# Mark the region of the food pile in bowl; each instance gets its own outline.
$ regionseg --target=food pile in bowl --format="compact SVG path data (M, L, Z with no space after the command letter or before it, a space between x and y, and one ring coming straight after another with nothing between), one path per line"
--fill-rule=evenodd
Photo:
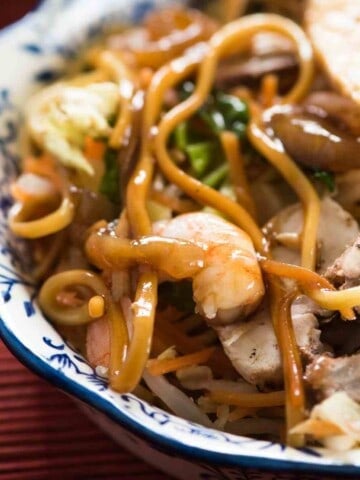
M107 35L80 55L77 70L33 94L25 105L21 168L10 189L14 204L9 213L9 226L13 234L31 242L33 277L39 286L38 303L43 313L67 342L77 349L113 391L133 394L182 418L225 432L284 443L292 447L324 446L333 450L350 451L360 443L359 337L360 271L359 229L360 107L356 80L357 8L350 2L311 0L305 6L295 2L243 2L235 1L213 2L202 10L173 4L149 13L140 24Z

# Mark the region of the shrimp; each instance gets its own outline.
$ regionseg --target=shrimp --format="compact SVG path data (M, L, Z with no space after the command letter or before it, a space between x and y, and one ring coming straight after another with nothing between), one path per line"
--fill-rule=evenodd
M260 269L251 240L244 231L216 215L200 212L178 215L173 219L156 222L153 226L153 233L157 235L191 241L201 247L205 251L204 267L193 276L193 294L197 312L203 315L210 324L221 325L232 323L240 318L249 314L258 306L264 294L264 287Z
M245 232L223 219L215 215L201 212L180 215L170 220L162 220L153 224L153 235L175 238L192 242L204 251L204 266L192 274L193 288L193 295L197 310L213 328L227 324L230 329L232 324L238 321L255 310L263 298L264 288L261 272L251 240ZM87 355L91 365L107 367L109 358L108 352L109 346L109 340L108 323L100 319L89 325L87 336ZM125 314L127 318L131 317L131 306L127 305ZM169 279L168 275L161 274L163 279Z

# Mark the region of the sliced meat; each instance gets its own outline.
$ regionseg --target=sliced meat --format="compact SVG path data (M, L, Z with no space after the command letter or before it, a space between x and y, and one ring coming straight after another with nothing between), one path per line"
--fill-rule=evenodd
M215 328L227 354L236 369L248 382L261 386L280 385L282 381L281 363L278 344L273 330L270 313L267 307L262 306L255 314L248 318L246 322L239 322L223 327L219 326ZM355 220L334 201L327 197L322 201L320 223L318 233L318 243L320 256L319 271L324 272L342 253L345 245L351 244L360 232ZM324 311L304 296L295 301L292 307L292 316L296 339L301 351L304 364L308 363L325 350L324 346L320 338L320 331L316 314L324 317L329 316L333 313ZM269 224L269 228L276 239L282 239L281 234L300 234L302 225L302 208L300 204L296 204L280 212ZM280 244L273 249L273 256L278 260L296 264L300 263L299 251Z
M305 22L309 35L319 59L333 84L337 88L343 93L350 97L358 103L360 103L360 57L358 53L360 48L360 2L352 0L308 0L307 7L305 13Z
M293 302L291 310L291 315L293 323L295 335L304 363L308 363L325 350L323 343L320 338L321 332L316 314L323 313L323 312L318 306L305 296L300 296Z
M339 391L346 392L354 401L360 401L360 354L356 354L351 356L345 357L332 358L327 356L321 356L308 366L306 370L306 380L321 398L328 397Z
M224 327L217 327L216 330L222 343L226 353L232 362L235 369L250 383L263 387L278 386L282 384L282 370L280 354L278 345L271 321L270 312L265 304L245 322L241 322ZM315 358L315 356L324 351L320 338L317 319L313 312L319 309L304 296L300 296L293 304L291 312L296 339L303 357L304 362L307 363Z
M269 309L264 304L258 311L245 322L238 322L234 324L222 327L215 327L227 355L230 359L234 367L249 383L261 386L273 386L282 384L282 370L279 349L271 321Z
M345 250L326 271L325 276L339 288L347 288L359 285L360 283L360 236L358 236L353 244L347 248Z
M347 212L336 202L329 197L325 197L321 203L321 211L317 238L318 242L318 259L317 272L324 273L327 269L343 252L345 247L352 244L359 234L359 226L352 216ZM273 237L277 243L273 250L273 257L278 260L294 264L300 264L300 254L299 249L288 247L283 239L288 238L289 234L293 236L299 235L302 229L303 219L303 210L301 204L296 204L284 209L267 224L267 230L271 232Z

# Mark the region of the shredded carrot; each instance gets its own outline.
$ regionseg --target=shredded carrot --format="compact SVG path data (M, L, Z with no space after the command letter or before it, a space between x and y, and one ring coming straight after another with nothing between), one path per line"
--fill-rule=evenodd
M262 80L261 85L261 91L260 95L261 101L264 107L267 108L271 107L275 103L278 91L278 77L273 74L266 74Z
M207 361L215 351L215 347L210 347L194 353L173 358L169 359L152 359L147 362L147 366L148 370L151 375L162 375L171 372L179 370L179 369L195 365L206 363Z
M148 67L144 67L140 69L139 76L139 83L141 87L145 90L147 90L151 82L154 72L153 68Z
M34 157L30 156L23 159L23 171L40 175L47 176L52 173L54 169L55 163L53 159L50 155L44 154L39 157Z
M237 86L230 90L230 94L235 96L246 102L251 103L255 102L251 91L249 88L241 86Z
M95 318L99 318L103 316L105 311L105 303L104 298L100 295L96 295L92 297L91 297L88 303L88 306L89 316L95 319Z
M23 169L24 173L31 173L48 178L52 181L54 185L57 189L61 190L63 186L63 181L59 174L54 160L49 154L44 154L40 157L36 158L32 157L28 157L24 159L23 165Z
M221 390L213 390L209 392L209 399L218 403L248 408L257 408L277 406L284 405L285 399L285 391L280 391L265 393L239 393L231 391Z
M292 429L290 433L297 434L304 434L313 435L314 437L321 438L335 435L339 435L344 434L343 430L338 426L328 421L323 420L313 418L315 419L309 419L299 424Z
M212 343L204 341L204 335L192 335L187 333L184 327L185 322L181 319L185 316L173 307L167 307L166 309L157 311L156 318L155 331L152 349L153 355L157 355L169 347L174 345L179 353L186 355L212 345ZM222 349L216 349L208 361L208 365L215 375L222 376L226 375L229 379L238 377L237 373L233 367L229 359Z
M87 136L84 141L84 146L83 151L86 158L91 161L91 160L96 161L102 161L104 157L106 147L104 142L95 139L89 136Z
M232 131L225 131L220 134L221 143L229 165L231 182L234 188L237 199L240 204L247 208L251 215L256 219L256 209L255 204L252 198L246 175L244 164L244 159L241 150L241 144L237 136Z

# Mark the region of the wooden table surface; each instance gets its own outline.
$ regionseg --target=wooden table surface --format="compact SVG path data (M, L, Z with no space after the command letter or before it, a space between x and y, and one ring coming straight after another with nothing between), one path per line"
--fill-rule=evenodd
M123 449L106 436L83 415L68 397L31 373L14 358L0 340L0 480L79 480L104 479L170 480L170 477L157 471ZM0 28L12 23L29 11L37 2L33 0L1 0L0 5Z

